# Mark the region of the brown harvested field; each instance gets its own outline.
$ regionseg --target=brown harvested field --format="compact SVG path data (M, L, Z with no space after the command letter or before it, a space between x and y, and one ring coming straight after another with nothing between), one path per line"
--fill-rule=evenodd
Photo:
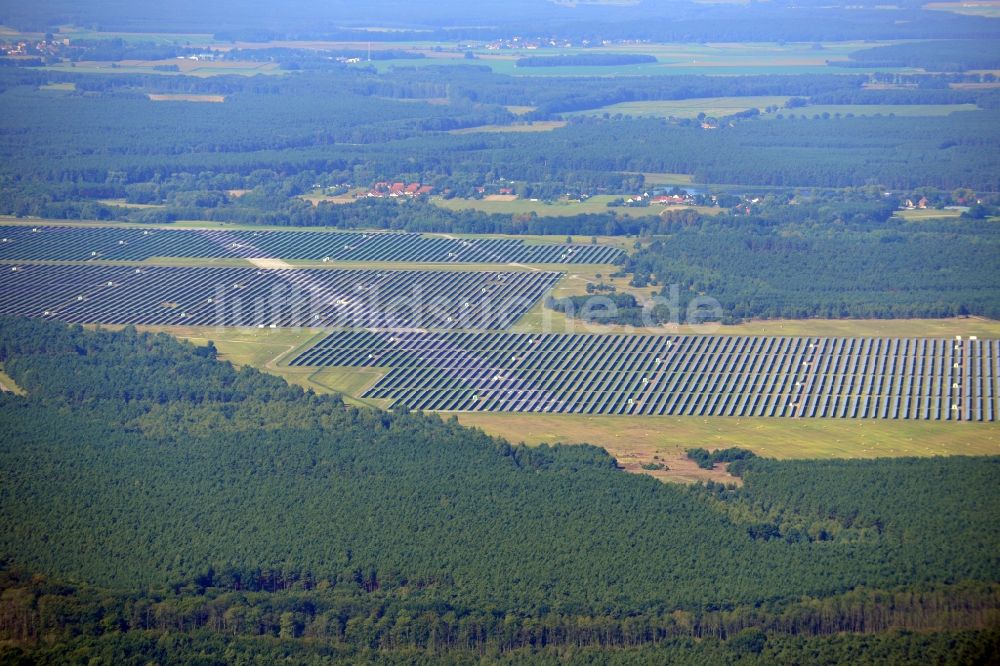
M493 195L488 195L484 197L484 200L489 201L514 201L518 199L517 195L507 195L495 194Z
M202 94L151 94L147 97L153 101L179 101L201 103L222 103L226 100L224 95Z

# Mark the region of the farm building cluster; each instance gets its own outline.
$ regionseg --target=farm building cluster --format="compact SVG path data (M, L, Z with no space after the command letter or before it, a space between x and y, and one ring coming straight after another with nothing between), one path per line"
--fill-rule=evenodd
M407 183L400 181L398 182L376 182L373 186L364 196L371 198L391 198L408 197L410 198L431 195L434 190L433 186L416 182Z

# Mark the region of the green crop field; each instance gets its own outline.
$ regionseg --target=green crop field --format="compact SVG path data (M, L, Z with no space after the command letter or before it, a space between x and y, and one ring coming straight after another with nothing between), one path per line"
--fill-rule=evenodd
M822 48L816 48L813 43L714 43L708 44L686 43L621 45L601 46L600 53L652 55L658 62L612 66L562 66L525 68L516 66L517 59L530 56L570 55L594 52L594 49L566 48L510 49L499 51L475 48L476 64L488 66L496 73L524 76L632 76L698 74L742 75L759 74L796 74L841 72L830 67L826 61L843 61L853 51L879 45L875 42L846 41L822 43ZM382 72L394 67L415 67L448 64L469 64L462 58L425 57L417 59L382 60L369 63ZM888 68L855 69L850 72L884 71Z
M911 209L897 211L893 216L909 221L918 221L935 219L952 218L952 219L960 217L961 211L954 209L947 209L943 210L935 209Z
M706 215L719 214L723 209L700 206L675 206L667 207L656 205L644 207L621 207L609 208L607 203L619 197L611 195L598 195L582 201L566 200L551 202L527 199L501 200L451 198L432 197L431 201L436 205L451 210L476 210L488 213L509 214L523 214L534 213L541 217L559 217L588 214L613 212L621 216L638 217L654 216L668 209L692 209Z
M782 106L789 97L781 96L761 96L759 97L725 97L699 98L679 100L627 102L610 105L598 109L576 112L567 115L614 115L618 114L637 117L660 117L695 118L700 113L715 117L730 115L753 108L763 109L771 105Z

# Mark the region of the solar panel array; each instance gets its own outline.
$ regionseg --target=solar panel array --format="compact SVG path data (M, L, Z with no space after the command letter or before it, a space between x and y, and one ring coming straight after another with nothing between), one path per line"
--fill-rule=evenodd
M417 334L337 331L295 359L293 366L387 367L392 369L367 392L364 397L386 399L413 409L434 410L607 414L826 417L996 421L1000 408L1000 341L933 339L699 336L636 336L486 333Z
M64 265L0 266L0 314L48 318L77 323L295 327L312 326L501 329L509 326L535 304L562 274L555 272L475 272L167 267Z
M394 232L246 231L162 229L146 229L127 227L0 226L0 260L116 260L141 261L155 257L228 258L271 258L340 261L384 261L438 263L497 263L612 264L624 255L620 249L598 245L530 244L514 239L463 239Z

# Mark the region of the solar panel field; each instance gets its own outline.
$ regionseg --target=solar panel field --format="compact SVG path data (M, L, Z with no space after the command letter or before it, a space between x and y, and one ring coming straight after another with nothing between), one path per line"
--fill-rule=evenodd
M363 395L367 398L387 399L416 410L724 416L821 417L977 421L996 421L1000 408L1000 341L891 338L816 338L713 336L648 336L475 333L420 334L336 331L291 361L292 366L388 367L392 369Z
M555 272L459 272L364 270L324 270L185 267L131 267L100 265L26 265L3 267L0 271L0 314L48 318L74 323L283 327L320 326L469 329L500 329L508 327L537 302L562 274Z
M621 249L600 245L529 244L517 239L470 239L429 236L412 233L378 232L240 231L119 227L3 226L0 230L0 260L98 260L143 261L155 257L222 258L271 258L337 261L382 261L439 263L611 264L623 257Z

